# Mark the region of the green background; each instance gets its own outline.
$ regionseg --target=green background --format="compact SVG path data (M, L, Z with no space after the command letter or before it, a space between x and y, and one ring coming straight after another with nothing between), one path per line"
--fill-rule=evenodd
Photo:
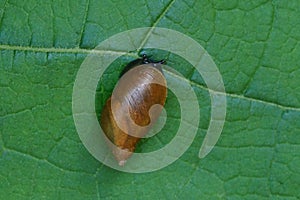
M53 1L21 0L0 0L0 176L0 199L176 199L300 199L300 102L300 2L296 0L283 1L257 0L252 1L224 0L183 1L175 0L150 1L82 0ZM181 71L185 77L184 81L190 82L198 97L201 110L201 120L198 133L192 145L179 160L159 171L142 174L130 174L117 171L102 165L89 154L78 137L72 117L72 90L77 71L85 58L100 42L117 33L134 28L150 26L170 28L181 32L191 37L201 44L213 58L222 75L227 93L228 110L224 129L216 146L210 154L203 159L198 159L198 152L206 132L210 116L210 102L207 88L200 76L184 61L174 55L167 55L169 65ZM139 147L140 151L149 151L162 146L169 141L172 134L178 125L180 114L177 109L167 109L172 117L168 122L163 133L151 139L143 141ZM122 58L114 63L118 70L107 73L103 79L105 84L99 84L99 92L96 99L102 106L113 87L121 68L134 58ZM169 108L177 104L174 96L170 95L167 104ZM161 60L162 55L157 51L152 51L153 56Z

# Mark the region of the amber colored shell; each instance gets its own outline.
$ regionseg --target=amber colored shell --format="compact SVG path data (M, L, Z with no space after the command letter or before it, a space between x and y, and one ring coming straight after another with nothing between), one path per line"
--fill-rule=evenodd
M151 109L151 118L148 112L153 105L158 104L164 106L167 94L166 80L161 70L161 63L149 63L134 67L125 73L120 79L114 90L113 94L107 101L102 111L100 123L103 130L107 137L115 145L111 145L112 151L119 165L124 165L127 159L131 156L135 149L137 143L141 137L145 136L162 111L162 107L154 107L157 109ZM116 123L117 119L121 127ZM129 115L125 115L126 111Z

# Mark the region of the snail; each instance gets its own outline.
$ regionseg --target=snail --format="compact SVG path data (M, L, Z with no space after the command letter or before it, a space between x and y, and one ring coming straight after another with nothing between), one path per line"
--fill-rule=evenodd
M139 140L147 134L152 126L159 117L165 103L167 95L167 86L165 78L162 71L162 66L165 62L164 60L154 61L145 55L142 56L142 57L131 62L125 67L121 73L120 78L110 98L106 102L102 111L100 120L100 124L105 134L110 141L108 143L112 149L112 153L120 166L123 166L127 160L133 153Z

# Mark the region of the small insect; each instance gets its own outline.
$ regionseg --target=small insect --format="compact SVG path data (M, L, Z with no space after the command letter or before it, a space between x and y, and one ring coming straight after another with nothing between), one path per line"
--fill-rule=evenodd
M108 139L114 144L111 146L113 154L120 166L124 165L129 157L133 154L137 143L141 137L145 136L153 124L158 118L166 101L167 93L166 79L165 78L162 71L162 66L165 62L164 60L154 61L145 55L141 56L143 57L130 62L121 73L119 81L115 88L111 97L107 101L102 111L101 116L100 123L103 130Z

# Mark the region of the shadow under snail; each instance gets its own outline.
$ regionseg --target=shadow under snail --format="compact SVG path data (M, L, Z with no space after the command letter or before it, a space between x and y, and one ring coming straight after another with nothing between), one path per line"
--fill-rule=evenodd
M110 141L108 143L116 160L120 166L123 166L127 160L133 153L139 140L147 134L152 126L160 115L166 100L167 94L167 86L165 78L162 71L162 66L165 62L164 60L158 61L154 61L145 55L141 56L143 57L130 62L121 73L120 78L110 98L106 102L101 114L100 123L105 134Z

